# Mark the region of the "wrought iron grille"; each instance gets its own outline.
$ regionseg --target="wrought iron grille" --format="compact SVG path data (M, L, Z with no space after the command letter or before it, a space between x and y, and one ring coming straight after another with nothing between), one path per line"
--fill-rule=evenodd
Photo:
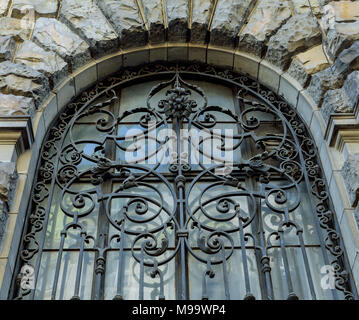
M247 76L206 65L185 65L157 64L134 69L124 69L84 92L66 107L52 126L42 147L18 258L17 269L10 296L17 299L265 299L356 299L357 295L315 144L295 110L277 95ZM226 127L234 130L231 151L234 157L232 171L227 171L226 163L208 152L205 139L195 139L198 132L207 132L211 138L219 140L219 152L225 151ZM181 138L175 140L169 165L151 161L154 155L168 156L164 148L171 139L160 139L151 133L171 128ZM147 97L131 89L138 84L148 86ZM198 151L196 164L187 151L186 146ZM136 162L125 161L126 151L136 155ZM22 280L27 275L23 266L31 269L32 282ZM206 90L200 86L207 83L220 87L215 94L209 86ZM230 98L221 100L223 88L230 92ZM124 88L130 88L126 93L130 106L123 102ZM184 127L192 133L186 137L180 134ZM131 105L131 99L146 102L141 105ZM143 147L146 152L139 163Z

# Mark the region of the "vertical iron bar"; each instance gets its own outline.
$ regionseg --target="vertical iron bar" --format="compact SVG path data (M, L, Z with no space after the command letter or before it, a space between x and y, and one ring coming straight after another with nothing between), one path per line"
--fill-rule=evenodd
M293 287L292 282L289 265L286 252L285 246L285 242L283 239L283 232L280 232L279 239L280 237L280 245L282 258L284 266L286 279L288 291L288 296L287 298L288 300L295 299L296 296L294 292L293 291Z
M125 225L125 219L123 219L121 224L120 243L119 259L118 268L117 288L117 292L115 298L114 296L114 300L123 300L122 287L122 278L123 258L124 243L125 231L124 233Z
M143 300L144 298L144 248L145 244L144 242L141 246L141 254L140 267L140 271L139 288L139 300Z
M298 235L301 249L305 266L306 274L307 274L307 278L310 289L311 295L313 300L316 300L316 296L313 282L310 269L309 263L306 251L304 244L303 238L302 231L297 231Z
M60 269L63 251L64 243L66 235L66 232L62 231L64 232L61 232L61 238L58 256L57 259L56 267L55 272L53 286L51 298L53 301L54 299L55 301L58 282L59 273Z
M74 296L70 299L73 300L80 300L79 293L79 289L80 285L82 268L83 260L83 255L85 240L86 234L85 232L81 232L81 243L78 261L76 277L75 285Z
M223 271L224 284L225 294L226 300L230 300L229 282L228 281L227 264L226 258L225 249L224 243L222 243L222 251Z

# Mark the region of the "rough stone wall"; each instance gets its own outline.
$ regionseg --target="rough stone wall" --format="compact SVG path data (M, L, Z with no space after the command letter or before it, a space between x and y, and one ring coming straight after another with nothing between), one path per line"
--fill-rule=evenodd
M94 59L116 51L163 43L184 43L205 45L243 51L251 55L265 59L298 81L321 110L326 122L332 113L353 113L357 106L359 91L359 1L311 0L312 9L306 0L122 0L0 0L0 116L30 115L40 107L46 97L63 79ZM330 60L331 67L322 51L322 40ZM321 30L317 29L319 19ZM1 201L6 201L5 195Z

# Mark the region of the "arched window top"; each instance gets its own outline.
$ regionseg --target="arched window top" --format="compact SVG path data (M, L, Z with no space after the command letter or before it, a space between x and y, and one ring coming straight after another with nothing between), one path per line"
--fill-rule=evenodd
M156 65L127 69L98 83L71 102L58 117L49 131L42 148L17 264L18 272L32 270L34 277L31 285L13 282L13 298L38 299L349 299L357 296L315 144L300 117L282 98L247 76L205 65Z

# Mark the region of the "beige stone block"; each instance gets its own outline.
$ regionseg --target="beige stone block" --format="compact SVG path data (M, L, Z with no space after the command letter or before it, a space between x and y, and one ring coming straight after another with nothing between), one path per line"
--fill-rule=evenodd
M207 55L207 46L205 45L197 45L189 44L188 51L188 60L191 61L197 61L202 63L206 63Z
M343 154L339 152L339 151L332 147L329 147L325 141L324 141L321 146L319 153L321 162L322 162L322 166L328 183L329 184L332 178L332 175L334 171L340 172L344 163L344 161Z
M343 22L348 21L359 20L359 2L357 1L343 1L335 2L333 1L329 4L333 7L335 14L335 20L338 22Z
M167 57L168 61L187 61L188 59L188 44L184 43L169 43L167 49Z
M77 70L76 74L72 75L74 76L75 83L76 95L77 95L97 82L97 66L96 62L92 62L79 70Z
M58 109L57 98L56 94L52 93L50 93L49 96L43 105L41 109L43 110L43 115L46 129L47 129L58 113Z
M292 59L297 59L299 63L300 62L304 69L308 74L313 74L323 70L327 68L328 67L328 63L326 59L325 55L323 51L322 45L318 45L308 50L297 55Z
M310 128L311 119L312 121L313 112L318 110L312 98L308 95L306 91L301 91L298 98L297 109L298 113L304 121L308 128L309 126Z
M5 275L6 266L8 259L6 258L0 258L0 286L2 285L3 281L4 273Z
M322 116L320 112L321 111L314 111L312 119L310 126L310 131L313 137L317 147L319 151L320 150L323 142L326 129L326 125L325 124Z
M344 183L342 176L340 171L333 171L332 179L331 179L329 187L330 193L331 199L332 197L333 205L334 207L339 220L340 222L341 216L343 214L344 210L350 210L352 209L346 189Z
M123 65L123 56L122 52L117 52L116 54L110 55L97 60L96 59L97 64L98 80L101 80L107 77L121 69Z
M234 54L233 50L226 50L219 48L209 46L207 50L207 63L210 64L217 66L229 68L233 68L234 60Z
M279 88L280 77L283 72L282 70L263 59L260 63L259 68L258 79L260 83L266 86L272 90L277 93Z
M157 46L153 45L150 45L149 48L150 52L149 50L150 58L149 56L150 62L150 63L158 61L167 61L167 44L162 44Z
M5 145L0 145L0 161L5 162L11 162L14 158L16 156L15 151L15 145L13 144L9 144Z
M75 95L75 82L73 76L72 76L66 79L57 87L53 90L54 94L55 92L57 96L58 108L58 112L62 111L63 107L67 105Z
M234 70L243 73L245 73L251 76L256 79L258 78L259 66L262 59L246 53L237 51L234 55Z
M344 210L340 220L339 219L340 217L337 212L338 220L340 223L340 228L344 243L348 256L350 266L353 266L357 255L359 252L359 232L358 225L355 218L355 214L354 210Z
M20 155L19 156L16 163L17 173L22 174L26 174L28 171L32 154L32 150L27 150Z
M41 110L39 111L37 111L32 119L32 125L35 138L37 135L38 131L44 131L45 129L45 123L43 117L43 111Z
M327 183L328 186L332 178L333 170L332 165L329 154L330 152L329 147L325 144L327 143L322 143L321 147L319 151L319 154L322 166Z
M359 255L358 253L355 259L354 266L353 264L352 271L354 280L357 287L358 289L359 285Z
M149 63L149 48L150 47L146 46L144 47L136 48L135 50L131 50L123 51L123 63L124 67L132 67L144 64Z
M279 95L283 96L286 101L293 107L296 108L298 100L299 93L302 89L302 86L294 79L288 74L287 73L283 73L280 78L279 91Z

